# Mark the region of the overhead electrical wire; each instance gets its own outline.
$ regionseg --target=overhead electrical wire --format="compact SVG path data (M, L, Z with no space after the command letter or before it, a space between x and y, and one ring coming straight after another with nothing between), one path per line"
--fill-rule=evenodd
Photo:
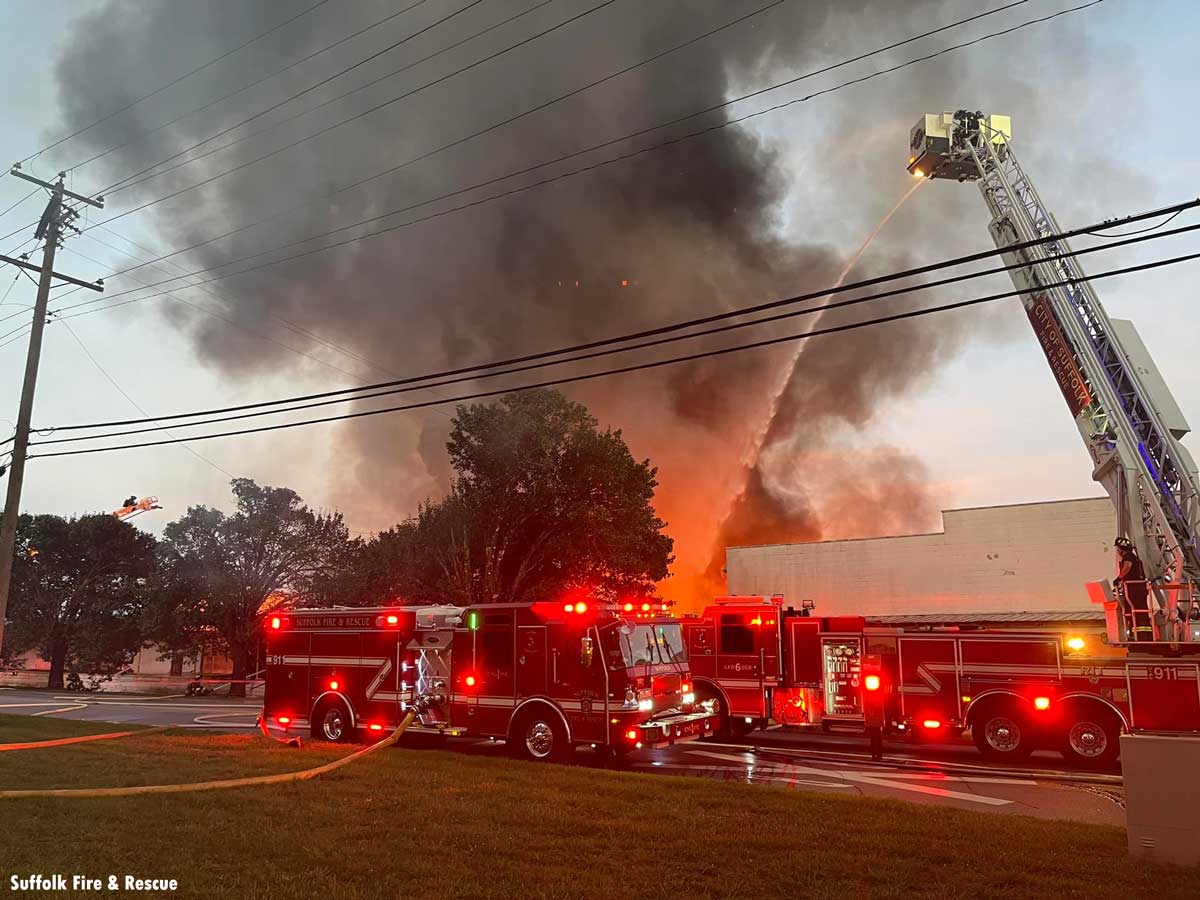
M302 258L427 221L588 172L725 128L934 58L972 45L1099 4L1105 0L1091 0L1084 4L1031 20L882 69L857 78L732 119L727 120L657 143L420 217L278 259L199 282L204 284ZM186 277L191 277L306 243L470 192L611 146L653 131L668 127L741 101L794 83L976 19L1010 7L1001 7L881 48L683 116L576 151L396 209L252 254L195 270ZM254 227L297 207L293 206L246 225L166 255L161 258L182 254ZM143 288L132 288L60 309L60 313L138 292ZM108 278L123 275L136 267L113 272ZM332 193L337 193L365 183L365 179ZM153 288L177 279L167 279L147 286ZM127 304L121 303L103 307L108 309ZM151 299L154 295L146 295L137 299ZM1018 0L1013 6L1030 1Z
M320 196L332 196L391 173L403 167L422 160L538 111L656 60L778 6L788 0L774 0L766 5L677 45L574 90L444 146L397 166ZM540 8L554 0L545 0L533 7L425 57L414 61L349 91L326 100L317 105L280 120L263 129L251 133L122 186L121 190L189 164L312 113L332 103L337 102L403 72L417 65ZM309 197L304 203L312 202L317 198Z
M229 431L190 436L185 440L194 441L261 433L367 417L500 396L530 390L578 383L726 355L733 353L834 334L975 306L1028 291L1014 291L883 316L806 332L797 333L670 358L593 372L423 402ZM1198 252L1043 285L1044 290L1144 271L1200 259ZM181 439L153 441L32 454L30 459L81 455L130 449L137 449L178 443ZM34 442L31 446L42 446L44 442Z
M163 196L145 202L108 218L97 224L107 225L122 218L184 194L250 167L351 122L366 116L428 88L444 82L456 76L488 62L611 5L619 0L602 0L598 4L559 23L520 41L374 106L338 123L331 125L277 148ZM473 0L468 9L483 0Z
M150 166L130 174L106 187L101 193L108 195L118 193L142 181L139 177L207 143L270 113L362 66L390 52L480 4L484 0L471 0L466 5L449 13L382 49L269 106L201 140ZM209 182L201 182L181 190L185 191ZM216 177L237 171L236 167ZM307 137L291 145L295 146L306 141ZM146 177L157 177L161 172ZM169 199L174 194L160 199ZM124 215L137 210L129 210Z
M296 60L230 92L180 114L169 120L120 144L97 153L69 167L72 171L77 170L112 153L137 143L191 116L204 111L226 100L241 94L306 62L362 35L428 2L428 0L416 0L416 1L356 31L318 49Z
M837 69L925 38L1030 2L1030 0L1017 0L1009 4L971 16L804 74L734 98L723 100L704 108L666 122L660 123L548 161L520 170L438 197L366 221L371 221L492 184L650 133L758 96ZM172 255L181 254L264 223L316 200L328 198L391 173L397 168L393 167L333 191L311 197L276 212L269 216L207 240L176 251ZM319 234L303 240L308 241L323 236ZM114 277L124 272L118 271L108 277Z
M799 295L680 321L656 327L530 354L390 381L364 385L354 388L320 392L271 401L205 410L187 415L208 415L369 391L438 378L459 375L591 350L671 333L813 300L911 278L1078 236L1098 227L1095 223L1000 248L981 251L852 282L827 287ZM1164 208L1146 211L1106 221L1106 227L1117 227L1189 209L1200 208L1200 198ZM56 430L70 430L138 424L138 419L62 426ZM929 282L886 295L893 296L966 279L958 277L941 282ZM1072 255L1139 242L1144 238L1073 251ZM971 277L1011 270L1011 265L986 272L967 274ZM1194 228L1189 226L1155 236L1165 237ZM877 300L883 295L871 295Z
M115 379L101 364L82 340L69 325L64 324L68 332L95 367L126 400L136 409L144 415L148 415L145 410ZM188 445L187 439L181 439L178 445L201 461L230 478L234 478L235 476L215 462ZM163 429L166 434L170 435L170 432Z
M408 378L379 390L347 396L345 391L332 391L306 397L241 405L238 409L247 410L259 407L256 411L193 422L181 422L179 427L190 427L292 412L324 406L353 402L514 374L661 346L773 323L802 316L821 314L848 307L976 279L990 275L1029 267L1027 263L1014 263L910 287L906 287L761 318L738 322L700 331L649 340L558 359L551 359L496 371L477 371L440 381L429 381L441 375ZM1164 237L1200 230L1200 223L1158 234L1131 237L1118 243L1047 255L1039 261L1050 262ZM194 418L211 412L194 412L156 417L122 423L131 424L153 421L159 428L142 428L100 435L86 435L45 440L42 444L76 442L161 430L160 422ZM988 300L1004 299L1029 292L1017 290L988 296ZM55 431L102 427L101 425L59 427ZM277 407L284 403L299 403L295 406L263 409L267 406ZM301 403L302 399L317 401Z
M262 32L219 56L173 79L165 84L63 137L21 160L21 164L27 162L104 122L161 93L192 76L218 63L267 36L325 5L330 0L319 0L300 12Z
M41 190L41 186L33 188L33 190L16 201L0 213L0 218L1 218L11 212L31 198Z

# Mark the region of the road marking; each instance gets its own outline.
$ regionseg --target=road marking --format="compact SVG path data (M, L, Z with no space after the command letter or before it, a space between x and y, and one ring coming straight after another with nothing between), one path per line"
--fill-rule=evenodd
M38 717L87 708L86 704L78 704L76 705L41 711L40 712L32 713L32 716Z
M797 765L779 766L780 770L849 781L945 798L996 806L1012 804L1010 800L997 798L923 785L890 780L886 777L860 774L842 771L832 771ZM753 767L753 761L747 761L744 757L701 750L688 750L689 755L703 756Z
M905 773L870 771L860 772L839 772L839 774L861 775L871 777L885 777L889 779L902 779L958 782L1006 784L1024 786L1038 786L1038 782L1033 780L996 777L953 776L934 773Z
M228 709L241 704L219 703L206 703L168 704L145 701L88 700L82 698L58 697L57 701L69 700L75 702L83 702L89 705L108 705L152 709L190 709L194 710L211 709ZM247 714L257 715L257 707L253 707ZM34 705L52 705L50 704L30 704Z
M51 700L51 701L32 703L20 703L0 704L0 708L6 709L11 708L28 708L53 706L60 702L59 700Z
M749 776L757 781L769 781L782 784L803 785L825 788L846 789L851 789L852 785L828 781L812 781L786 776L753 773ZM637 763L632 767L661 772L665 770L696 771L693 766L665 764L657 767L652 763ZM787 767L771 767L782 769Z

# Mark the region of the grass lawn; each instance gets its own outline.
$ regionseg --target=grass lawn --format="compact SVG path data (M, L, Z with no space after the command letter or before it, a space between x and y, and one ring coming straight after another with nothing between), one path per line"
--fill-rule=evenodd
M707 781L525 763L446 752L392 748L317 781L205 793L127 798L0 800L0 891L6 891L12 874L51 873L179 879L179 896L272 899L314 896L334 898L620 898L967 898L1194 898L1200 896L1200 869L1159 868L1127 858L1123 829ZM48 750L0 754L0 789L161 783L293 770L317 765L345 752L312 743L297 751L247 734L224 736L170 732ZM37 719L22 727L49 737L83 724ZM0 716L0 735L9 730L11 717Z

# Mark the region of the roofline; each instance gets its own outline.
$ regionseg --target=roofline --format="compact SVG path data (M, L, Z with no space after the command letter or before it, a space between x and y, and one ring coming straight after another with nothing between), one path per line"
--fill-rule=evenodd
M964 507L940 510L943 521L943 528L939 531L892 535L881 535L869 537L845 538L810 541L791 541L741 545L726 545L726 551L734 549L750 549L780 546L792 546L813 544L846 543L864 541L905 539L941 535L945 535L945 517L948 513L1049 505L1095 501L1109 501L1109 497L1085 497L1054 500L972 507Z

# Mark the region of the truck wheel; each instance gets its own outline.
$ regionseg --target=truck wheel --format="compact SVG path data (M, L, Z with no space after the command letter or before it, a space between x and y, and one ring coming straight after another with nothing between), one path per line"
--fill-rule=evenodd
M1115 762L1119 756L1121 724L1113 714L1092 704L1077 705L1068 708L1065 716L1067 724L1060 738L1060 752L1068 763L1082 767L1103 766Z
M515 755L529 761L560 761L566 757L569 751L566 733L557 715L547 708L541 707L523 714L513 727L510 739L510 745Z
M710 704L711 712L716 721L711 735L701 736L700 741L719 741L728 739L732 736L729 716L725 710L720 693L702 688L697 689L698 704Z
M345 742L351 739L353 732L351 715L344 702L340 700L334 700L321 705L313 716L311 727L311 732L314 739L332 742Z
M999 703L990 705L973 716L972 737L976 746L983 755L991 759L1012 761L1026 759L1034 748L1034 738L1031 727L1023 714L1011 704Z

